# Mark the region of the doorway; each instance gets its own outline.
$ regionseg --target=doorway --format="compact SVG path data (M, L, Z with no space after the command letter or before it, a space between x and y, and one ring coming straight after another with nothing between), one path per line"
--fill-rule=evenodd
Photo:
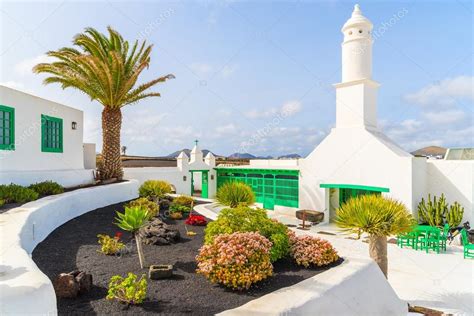
M204 198L208 198L208 192L209 170L190 170L191 176L191 196L201 197Z

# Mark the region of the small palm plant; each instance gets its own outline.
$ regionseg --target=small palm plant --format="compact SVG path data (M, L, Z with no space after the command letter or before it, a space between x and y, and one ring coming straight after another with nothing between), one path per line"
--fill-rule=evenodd
M387 236L396 235L412 231L416 224L416 220L408 211L404 204L396 200L383 197L379 195L363 195L350 199L337 210L335 221L336 225L349 232L356 233L359 239L363 233L369 234L369 252L370 256L379 266L386 278L388 271L387 246Z
M144 268L145 264L145 260L142 248L140 237L138 232L140 228L144 225L148 218L148 212L146 208L142 206L137 206L133 207L125 207L124 213L116 212L117 215L115 224L120 228L124 230L132 233L136 241L138 254L141 268Z

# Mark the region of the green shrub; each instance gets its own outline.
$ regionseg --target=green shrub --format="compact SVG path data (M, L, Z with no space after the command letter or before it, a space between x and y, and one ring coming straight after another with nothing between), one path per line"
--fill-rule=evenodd
M5 203L6 202L2 199L0 199L0 207L2 207Z
M7 185L0 185L0 199L3 200L5 204L12 203L24 203L38 199L39 195L38 193L28 188L19 185L13 184Z
M194 199L192 197L184 195L181 195L181 196L174 198L170 205L169 209L171 213L173 213L182 212L180 213L190 212L194 203Z
M42 182L36 183L29 186L28 188L36 192L41 196L53 195L62 193L64 192L64 188L62 186L55 182L51 181L44 181Z
M230 234L236 232L258 232L263 236L267 238L272 242L271 257L272 262L284 257L288 254L290 245L289 246L288 229L285 225L274 220L269 219L264 209L254 209L244 206L238 206L240 207L223 209L219 214L217 220L210 222L205 230L205 244L211 244L216 236L222 234Z
M183 205L175 204L172 203L169 208L170 213L183 213L190 212L191 208L187 206Z
M243 233L237 232L232 234L224 234L217 236L211 244L202 246L199 254L196 258L198 263L197 273L202 274L208 278L212 283L219 283L236 290L248 289L252 284L260 281L272 275L273 269L270 259L269 252L271 245L269 240L257 233L253 232L249 232Z
M171 193L172 189L171 186L168 182L159 180L147 180L140 186L139 191L139 195L140 197L144 197L150 199L157 200L161 198L165 195Z
M240 205L252 205L255 201L255 195L250 186L242 182L234 181L230 181L232 182L227 182L220 186L216 194L216 199L220 204L234 208Z
M125 247L125 244L120 241L121 233L117 233L114 237L112 237L108 235L99 234L97 235L98 239L98 242L101 247L100 252L107 255L112 255L116 254L122 249Z
M127 277L125 278L119 275L112 276L109 284L108 293L106 298L109 300L117 300L122 303L128 304L128 305L132 304L133 305L142 303L146 296L147 288L147 281L145 275L142 275L137 281L137 275L129 272Z
M159 211L159 207L157 203L153 201L151 201L146 198L139 198L137 199L132 201L125 205L125 207L142 207L146 209L148 213L148 219L150 219L153 217L157 216L157 215Z

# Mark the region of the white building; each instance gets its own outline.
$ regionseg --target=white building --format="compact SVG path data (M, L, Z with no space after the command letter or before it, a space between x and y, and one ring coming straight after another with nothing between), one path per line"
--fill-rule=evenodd
M291 160L251 160L248 166L216 166L216 186L232 179L242 181L250 185L256 194L258 203L269 209L292 212L296 209L311 209L325 212L325 221L329 221L333 216L338 206L352 196L375 192L401 200L411 210L416 213L417 204L430 193L438 196L444 193L449 203L456 201L465 207L464 220L474 221L474 160L430 160L413 156L401 148L382 133L377 124L377 93L380 85L372 79L372 23L363 15L357 4L352 15L342 27L343 38L342 49L342 82L334 85L336 92L336 125L325 139L305 159ZM172 182L177 188L178 192L189 194L191 185L182 180L188 169L182 168L176 182L170 175L164 176L164 168L149 168L145 171L134 170L126 169L126 176L137 178L137 174L141 172L147 178L164 178ZM183 153L178 160L178 169L184 158ZM211 188L208 197L212 197Z
M47 180L55 181L66 187L81 185L93 182L93 171L95 167L95 144L83 144L83 112L63 105L0 85L0 184L7 184L12 183L24 185Z

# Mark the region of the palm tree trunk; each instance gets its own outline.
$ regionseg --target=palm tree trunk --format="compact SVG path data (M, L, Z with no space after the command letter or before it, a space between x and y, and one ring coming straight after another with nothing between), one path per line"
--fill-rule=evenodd
M121 109L111 109L107 107L104 107L102 114L103 146L102 144L102 158L103 162L99 169L100 179L104 180L113 178L122 179L123 174L120 151L120 137L122 118Z
M145 260L143 252L141 240L138 232L136 233L135 234L135 238L137 246L137 250L139 258L140 266L143 269L145 266Z
M388 273L388 269L387 246L387 236L374 236L370 235L369 238L369 252L370 256L378 265L384 274L387 279Z

